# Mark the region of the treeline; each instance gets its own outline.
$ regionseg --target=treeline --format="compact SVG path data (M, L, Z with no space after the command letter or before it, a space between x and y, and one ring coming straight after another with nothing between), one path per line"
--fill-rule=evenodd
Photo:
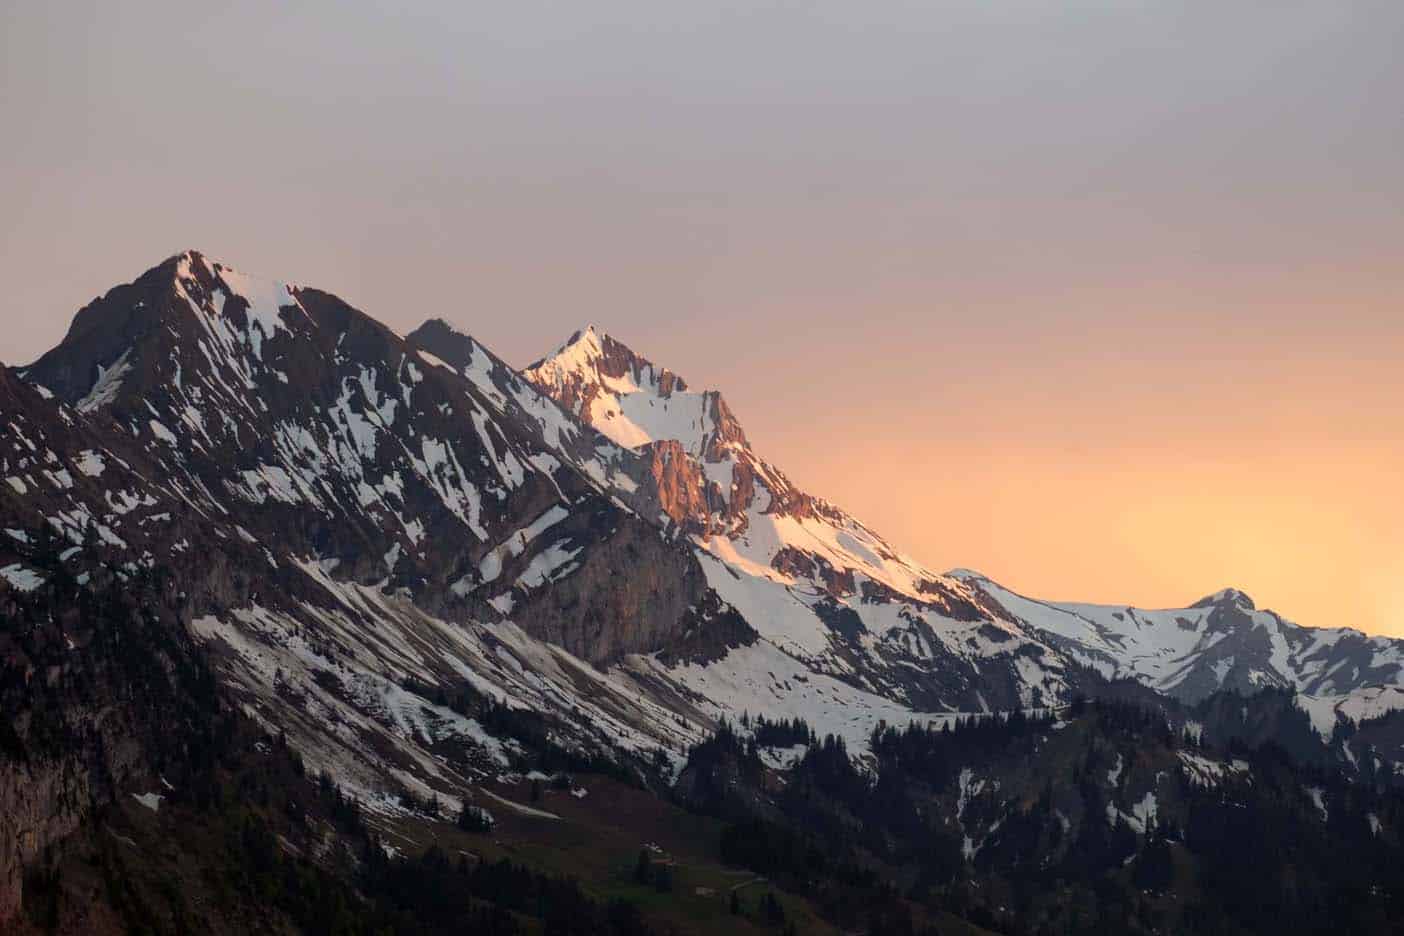
M761 747L784 748L816 744L817 738L814 731L805 720L797 716L790 719L772 721L759 714L754 720L744 711L740 720L743 727L749 728L756 744Z
M996 931L1039 933L1159 932L1389 932L1404 900L1404 856L1397 830L1404 829L1404 794L1393 780L1364 769L1356 776L1314 761L1303 762L1277 738L1294 738L1298 720L1277 695L1219 701L1214 731L1188 744L1159 708L1123 698L1076 700L1057 717L1051 712L957 719L938 725L879 726L870 737L871 756L857 763L838 736L813 742L781 784L768 783L748 739L726 725L693 749L679 789L724 789L727 795L690 802L729 820L721 839L721 856L811 898L838 925L875 932L910 932L899 908L896 923L880 908L921 907L931 914L951 912ZM1178 755L1188 745L1186 755L1220 767L1208 782ZM1271 731L1257 735L1238 726L1264 724L1275 718Z
M913 722L900 729L880 723L871 736L870 746L877 763L879 776L899 775L905 779L919 779L935 787L945 786L953 782L961 767L1002 752L1012 743L1047 731L1054 721L1052 713L1031 716L1019 710L1012 713L962 717L944 720L940 728Z

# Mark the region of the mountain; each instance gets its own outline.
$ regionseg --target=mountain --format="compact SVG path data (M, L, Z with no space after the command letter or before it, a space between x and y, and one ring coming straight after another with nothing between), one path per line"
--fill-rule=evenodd
M1243 592L1226 588L1185 608L1157 610L1038 601L965 569L938 576L899 552L841 509L795 488L780 470L757 456L720 392L691 392L685 380L589 326L523 373L566 409L617 443L654 459L663 450L678 487L701 495L679 498L669 516L691 533L700 550L730 572L709 575L709 582L769 640L820 670L846 675L916 707L938 710L1025 707L1065 696L1087 667L1106 679L1132 678L1178 699L1194 702L1222 690L1250 693L1268 687L1289 687L1302 694L1326 735L1331 731L1330 707L1356 692L1378 698L1378 687L1400 687L1404 642L1343 628L1305 628L1255 606Z
M300 728L301 740L343 773L366 756L321 738L326 713L401 748L414 727L387 698L390 684L460 685L488 676L501 697L540 707L539 693L502 685L509 673L489 664L506 634L519 634L532 671L564 651L590 685L563 693L574 707L612 697L634 751L681 747L720 717L761 710L804 718L861 746L876 721L1053 704L1101 681L1129 677L1190 702L1218 690L1286 686L1329 701L1400 680L1398 641L1296 627L1229 590L1188 609L1154 612L1035 602L976 574L928 571L839 507L799 489L756 451L720 392L692 390L683 378L590 326L519 374L473 339L436 320L403 337L319 289L250 277L196 252L185 252L81 309L62 343L19 374L66 420L130 452L123 464L143 466L148 491L68 472L89 495L47 512L75 546L90 512L102 542L138 522L125 562L174 563L187 577L184 609L193 630L229 649L222 665L234 685ZM31 473L17 473L10 492L26 510L57 493ZM281 687L297 686L300 711L287 711ZM151 520L114 507L148 503ZM347 645L347 655L327 654L324 639ZM361 778L370 790L383 764ZM200 562L181 558L195 542Z
M1378 697L1380 688L1401 686L1404 641L1364 634L1351 628L1311 628L1297 625L1269 610L1258 610L1250 597L1238 589L1226 588L1179 609L1144 610L1133 607L1047 602L1026 598L975 573L961 572L956 575L984 591L1009 612L1074 657L1109 678L1130 677L1171 696L1193 703L1221 690L1250 694L1265 688L1289 688L1302 695L1302 704L1320 718L1324 706L1347 697ZM1320 726L1329 735L1332 718Z
M782 472L755 452L720 392L690 392L685 381L590 327L578 332L551 356L528 367L523 373L566 409L620 445L649 460L660 487L676 493L662 502L670 519L693 538L711 587L773 646L811 668L922 711L981 710L1045 704L1067 693L1068 673L1055 651L1024 630L984 594L957 579L926 570L837 506L796 488Z
M705 618L704 579L694 558L584 475L562 467L540 430L487 376L477 385L425 360L399 336L325 292L247 277L192 251L169 260L82 309L62 344L23 371L27 381L51 396L58 417L99 428L126 447L137 449L164 492L143 531L147 564L175 562L183 577L183 616L194 633L213 645L222 674L269 726L287 732L314 763L365 796L384 793L388 779L428 794L434 783L463 783L414 740L452 738L471 748L463 760L507 765L503 748L479 725L403 687L412 682L429 694L466 689L535 710L571 709L579 745L654 747L660 738L681 744L675 722L597 669L632 652L658 652ZM50 522L76 544L85 536L80 520L96 515L101 538L122 515L126 488L91 493L104 506L49 513ZM11 493L25 507L50 486L24 472ZM619 577L623 563L639 572Z
M558 815L522 801L521 778L575 770L642 787L705 813L718 805L694 755L728 726L762 712L792 744L760 746L759 815L804 826L805 816L766 802L810 739L832 737L855 762L880 766L872 744L887 727L949 725L992 712L1044 712L1089 695L1158 707L1174 726L1219 744L1284 744L1306 761L1372 777L1395 770L1404 643L1347 630L1300 628L1229 588L1183 609L1155 611L1031 600L972 571L932 572L836 505L800 489L755 449L720 392L701 390L591 326L520 372L440 318L402 336L324 290L251 276L189 250L85 305L60 344L28 366L0 371L0 612L0 683L12 716L0 729L0 747L25 753L0 764L0 831L16 844L0 859L0 920L23 905L28 869L101 813L90 803L156 795L180 768L191 783L222 785L220 759L191 753L241 743L227 759L255 765L272 737L303 773L285 777L289 800L306 800L305 777L326 777L325 808L349 797L370 828L416 846L435 838L433 814L541 821ZM1250 721L1222 699L1279 689L1293 692ZM159 712L173 707L188 715L163 738ZM123 680L150 688L129 697Z
M555 471L534 425L498 411L502 401L420 359L400 337L325 292L252 279L193 252L174 258L82 310L65 340L26 371L26 377L92 419L113 426L144 446L186 501L209 517L236 518L242 535L302 561L338 565L341 576L365 584L382 581L413 592L418 605L432 611L467 604L466 614L493 598L491 582L530 568L544 583L573 561L589 579L593 561L640 539L659 540L576 473ZM594 659L657 646L657 636L582 633L582 617L595 610L586 604L574 619L542 623L564 645ZM640 602L640 621L669 617L698 596L685 567L670 568L669 590L642 595L625 583L623 600ZM665 565L666 549L649 560ZM580 556L586 540L600 546Z

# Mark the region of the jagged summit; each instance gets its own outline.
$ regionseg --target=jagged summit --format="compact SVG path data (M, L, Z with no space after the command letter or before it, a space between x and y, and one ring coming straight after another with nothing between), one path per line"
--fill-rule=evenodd
M131 282L115 287L77 312L62 343L25 369L25 375L85 413L108 408L119 391L140 395L156 391L163 382L189 372L190 366L231 368L239 373L230 386L249 383L265 365L271 368L278 353L267 353L269 346L316 326L302 304L302 290L285 282L250 276L192 249L168 257Z
M204 251L192 248L183 250L166 258L153 269L162 269L170 267L177 267L184 263L203 266L212 270L216 268L232 269L231 265L214 258Z
M587 323L556 346L554 350L526 366L524 371L533 371L548 366L566 370L594 369L602 366L606 370L618 370L620 361L641 367L652 367L661 371L667 369L657 367L652 361L638 353L594 323Z
M550 355L525 368L524 375L574 415L587 422L621 446L636 449L654 442L675 441L691 454L701 456L716 448L748 445L740 427L718 391L693 392L678 374L649 360L593 325L586 325Z
M572 350L578 345L584 348L593 348L594 352L599 352L604 332L593 323L588 323L575 331L549 354L527 365L527 370L540 366L550 359L558 357Z
M405 336L407 342L417 347L422 354L426 353L456 369L463 369L472 360L475 343L470 336L442 317L435 317L427 320Z
M1256 606L1252 598L1244 592L1235 588L1229 587L1215 592L1200 599L1190 606L1194 608L1203 608L1214 607L1227 604L1249 611L1256 610Z

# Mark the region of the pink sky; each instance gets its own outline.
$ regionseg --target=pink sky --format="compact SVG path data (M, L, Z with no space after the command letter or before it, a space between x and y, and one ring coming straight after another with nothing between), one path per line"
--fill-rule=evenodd
M758 448L807 488L839 502L932 567L972 566L1040 597L1177 605L1231 583L1298 622L1404 635L1404 229L1403 7L1393 3L1243 4L969 3L669 5L421 5L409 15L358 5L245 6L205 19L180 4L27 5L5 11L0 37L1 360L22 364L56 342L81 304L187 246L249 270L325 287L402 330L441 315L523 365L588 321L729 399Z

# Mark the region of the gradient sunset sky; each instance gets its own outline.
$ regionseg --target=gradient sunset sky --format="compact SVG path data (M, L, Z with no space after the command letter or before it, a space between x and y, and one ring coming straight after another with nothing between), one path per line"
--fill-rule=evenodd
M724 391L758 450L808 490L836 501L932 568L974 567L1029 595L1148 606L1178 606L1230 584L1296 621L1404 636L1404 3L1382 2L517 3L421 3L410 13L364 4L239 4L213 15L190 3L5 3L0 18L0 361L23 364L59 341L77 307L183 248L198 248L241 269L326 288L403 331L434 315L453 322L519 365L542 355L588 321L689 379Z

